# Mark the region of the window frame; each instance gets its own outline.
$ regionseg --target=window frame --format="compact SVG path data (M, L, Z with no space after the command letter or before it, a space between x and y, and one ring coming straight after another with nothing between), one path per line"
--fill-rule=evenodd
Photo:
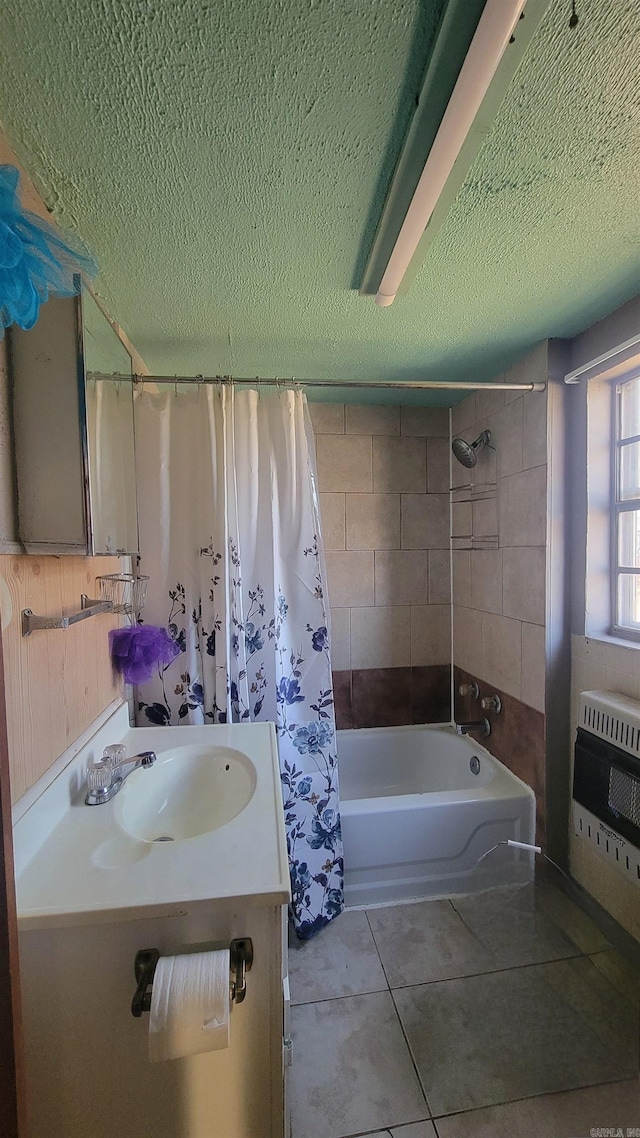
M640 580L640 566L636 568L620 564L620 523L622 515L636 511L640 512L640 486L636 498L622 498L622 457L625 448L636 443L640 444L640 433L622 438L622 396L624 387L632 383L640 384L640 374L636 373L611 382L613 405L611 409L611 508L610 577L611 599L610 636L640 643L640 620L632 625L622 623L620 616L620 600L619 583L622 575L635 576Z

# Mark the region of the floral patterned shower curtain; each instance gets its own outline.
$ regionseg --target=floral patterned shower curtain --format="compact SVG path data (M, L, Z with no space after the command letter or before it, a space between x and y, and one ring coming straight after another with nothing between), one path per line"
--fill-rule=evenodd
M300 391L247 389L194 383L193 387L140 390L136 395L136 453L142 572L150 575L144 621L166 626L182 652L138 690L139 725L274 721L277 727L292 889L291 915L299 938L308 939L343 910L343 875L328 612L324 591L325 569L320 537L313 440L306 399Z

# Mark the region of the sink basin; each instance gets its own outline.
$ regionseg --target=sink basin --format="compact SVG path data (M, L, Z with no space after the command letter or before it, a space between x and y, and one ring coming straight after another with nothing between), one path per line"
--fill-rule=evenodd
M230 822L249 804L255 790L257 778L254 764L244 752L228 747L202 744L185 746L158 753L156 763L150 768L137 770L130 774L114 801L117 818L122 828L132 836L146 842L180 841L216 830Z

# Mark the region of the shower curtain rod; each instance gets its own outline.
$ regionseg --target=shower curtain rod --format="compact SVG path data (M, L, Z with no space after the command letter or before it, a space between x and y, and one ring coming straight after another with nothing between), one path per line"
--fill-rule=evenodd
M465 382L447 381L408 381L404 382L382 381L335 381L287 378L236 378L228 376L204 377L200 375L191 377L179 376L136 375L130 377L100 373L89 373L89 377L95 380L109 380L120 381L131 378L134 384L152 383L170 385L203 383L208 384L267 386L283 387L289 385L337 390L344 389L414 390L449 390L520 391L525 392L542 391L546 389L546 382L514 383L505 383L470 381Z

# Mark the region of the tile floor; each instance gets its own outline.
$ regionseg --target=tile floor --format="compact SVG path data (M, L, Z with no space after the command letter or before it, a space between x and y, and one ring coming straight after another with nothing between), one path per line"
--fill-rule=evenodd
M598 1129L640 1135L639 1031L640 1011L638 968L560 888L547 881L518 890L499 890L472 897L347 912L309 944L292 943L289 954L293 1056L290 1085L293 1138L550 1138L584 1138Z

